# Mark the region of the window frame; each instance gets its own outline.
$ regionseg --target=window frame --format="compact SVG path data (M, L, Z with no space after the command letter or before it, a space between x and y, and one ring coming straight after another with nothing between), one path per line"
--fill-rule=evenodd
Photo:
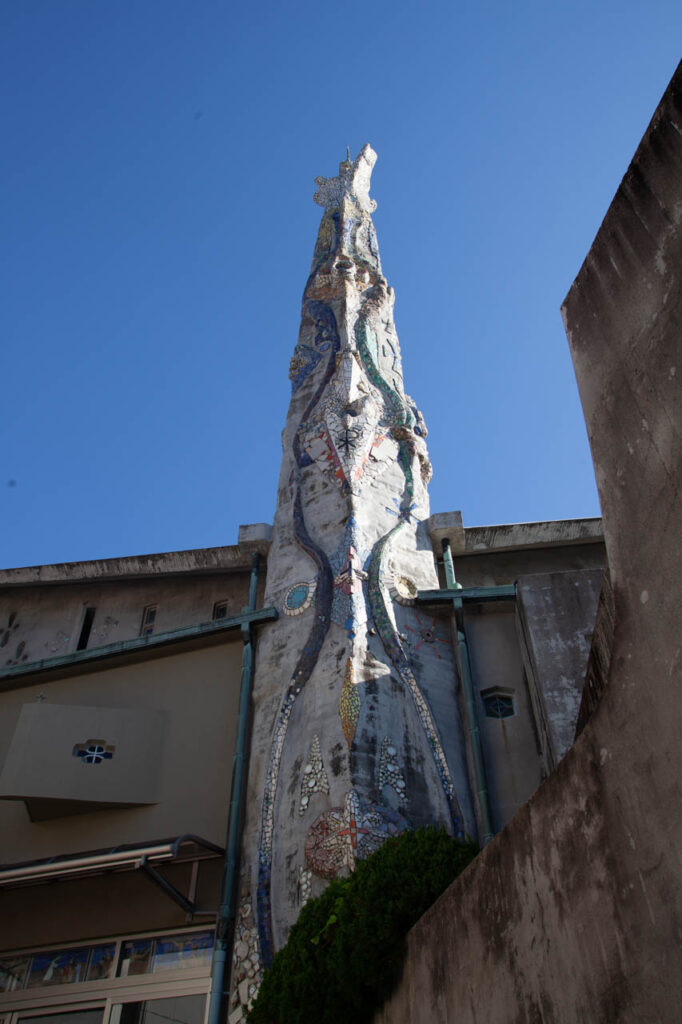
M229 603L228 599L224 599L215 602L213 606L212 617L212 621L219 621L228 618L228 613ZM219 608L224 608L225 610L224 614L220 616L216 614Z
M153 634L156 626L156 619L158 608L158 604L149 604L151 605L144 606L142 616L139 634L140 637L145 637ZM153 613L150 622L149 619L149 613Z
M112 1006L119 1003L136 1002L185 995L207 995L210 989L212 958L208 965L181 968L131 976L119 977L115 976L124 942L151 938L170 938L174 936L215 930L215 921L210 921L196 926L188 925L167 931L156 929L130 934L100 937L8 951L3 956L12 958L108 944L115 944L111 977L96 980L29 988L0 993L0 1024L21 1024L20 1015L28 1022L28 1017L50 1010L56 1013L104 1006L103 1024L108 1024Z

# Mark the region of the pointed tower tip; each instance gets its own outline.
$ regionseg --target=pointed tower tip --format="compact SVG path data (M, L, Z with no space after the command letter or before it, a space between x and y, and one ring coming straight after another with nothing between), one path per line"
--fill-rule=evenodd
M319 188L314 195L314 202L326 209L337 208L345 197L353 199L364 213L371 214L376 208L376 204L369 196L371 172L378 156L369 144L365 144L353 162L350 158L350 148L347 147L347 158L339 164L339 175L333 178L317 177L315 181Z

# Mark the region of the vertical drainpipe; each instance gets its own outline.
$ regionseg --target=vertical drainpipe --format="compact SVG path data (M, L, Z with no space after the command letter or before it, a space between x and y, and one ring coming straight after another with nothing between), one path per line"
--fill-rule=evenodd
M233 766L221 903L217 916L215 944L212 963L207 1024L221 1024L223 1003L228 994L226 987L229 983L229 967L228 960L233 938L235 910L235 892L241 841L241 828L243 797L246 774L246 750L248 738L253 670L253 635L251 623L241 623L243 646L239 707ZM259 554L254 552L250 579L248 605L244 611L256 611L259 571Z
M487 844L494 836L490 803L486 780L482 745L478 721L467 641L463 621L463 604L461 598L453 598L453 605L457 636L457 664L464 693L465 713L474 777L476 800L479 816L483 845ZM442 544L447 589L451 590L462 589L456 581L449 539L444 538Z

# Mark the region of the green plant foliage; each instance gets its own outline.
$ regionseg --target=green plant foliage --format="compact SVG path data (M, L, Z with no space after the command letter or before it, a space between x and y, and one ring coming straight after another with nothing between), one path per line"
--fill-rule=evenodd
M459 843L442 831L431 827L405 833L388 841L366 861L360 862L351 877L334 880L320 897L309 901L291 930L287 944L277 953L247 1018L248 1024L360 1024L369 1022L390 994L400 976L405 950L405 938L409 929L477 854L479 848L471 842Z

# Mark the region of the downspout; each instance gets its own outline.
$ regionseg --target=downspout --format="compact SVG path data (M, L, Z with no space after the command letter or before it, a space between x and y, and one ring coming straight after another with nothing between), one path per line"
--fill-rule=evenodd
M228 958L231 951L234 929L235 907L235 892L241 841L242 809L246 772L252 682L253 676L253 632L251 622L242 623L243 650L241 672L241 684L237 728L233 766L221 903L217 914L216 935L212 965L208 1012L206 1024L220 1024L224 999L229 995L225 987L229 985L229 971ZM247 611L256 610L259 573L259 554L254 552L252 563Z
M483 837L482 841L485 846L494 836L489 796L486 779L482 745L478 721L468 647L463 621L463 604L461 599L456 598L452 600L457 637L456 661L463 689L466 721L474 778L476 801L480 826ZM445 537L442 542L443 558L447 588L451 590L458 589L449 540Z

